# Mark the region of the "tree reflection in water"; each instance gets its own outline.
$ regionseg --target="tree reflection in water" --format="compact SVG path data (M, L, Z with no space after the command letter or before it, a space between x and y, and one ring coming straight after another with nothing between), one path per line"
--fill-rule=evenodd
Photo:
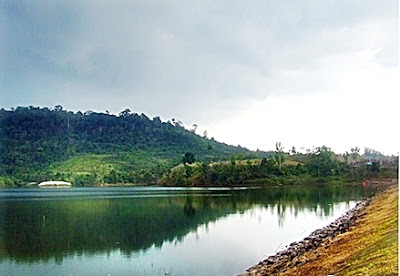
M173 190L168 196L155 196L124 198L81 198L65 199L50 198L46 200L11 200L6 197L0 197L0 260L9 259L21 262L47 261L52 258L61 263L64 256L86 254L109 253L115 250L119 250L128 257L153 246L161 247L164 242L181 241L188 233L195 232L202 225L207 225L231 214L242 213L255 207L269 209L273 212L277 212L280 227L284 227L285 215L288 211L296 216L304 210L313 211L319 216L326 216L332 212L333 204L339 202L347 202L365 197L369 192L358 187L297 187L272 187L260 189L202 191L190 190L175 195Z

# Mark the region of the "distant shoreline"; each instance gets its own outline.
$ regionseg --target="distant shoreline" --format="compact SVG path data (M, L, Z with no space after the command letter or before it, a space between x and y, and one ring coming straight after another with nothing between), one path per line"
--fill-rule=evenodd
M339 185L354 186L358 186L364 183L368 186L385 186L393 184L395 180L383 179L372 179L367 181L349 182L337 183L339 182L327 183L320 183L317 181L306 183L300 181L297 183L285 183L281 184L273 183L268 183L266 182L262 183L223 185L211 185L207 184L201 185L202 184L190 185L159 185L154 183L150 184L140 183L103 183L83 185L74 185L68 186L72 188L79 187L153 187L176 188L253 188L291 186L302 186L307 185L311 186L328 185L334 186ZM5 188L35 188L39 187L39 183L32 183L32 182L22 186L0 186L0 189ZM56 187L56 185L52 186L50 185L46 187ZM386 185L382 185L383 182Z

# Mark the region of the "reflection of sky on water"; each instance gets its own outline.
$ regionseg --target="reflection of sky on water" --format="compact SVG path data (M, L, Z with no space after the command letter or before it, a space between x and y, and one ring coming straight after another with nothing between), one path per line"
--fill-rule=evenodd
M25 215L35 227L38 236L41 230L48 230L36 240L43 243L52 242L46 247L40 247L33 252L23 248L24 244L20 244L21 248L15 249L18 239L9 244L0 237L0 275L161 275L165 272L170 272L174 275L231 275L242 271L293 241L302 239L314 230L323 227L354 206L357 198L363 197L357 190L340 191L325 191L322 202L313 199L313 191L308 198L299 187L280 190L272 189L261 191L243 191L232 193L225 190L210 195L209 191L197 190L168 196L163 199L157 191L154 198L142 198L100 199L95 196L90 200L82 199L70 200L6 202L4 198L0 202L0 206L22 212L31 210L32 214ZM41 209L53 209L58 218L59 228L51 228L51 212L46 218L46 227L43 228L42 215L35 216ZM0 233L11 237L13 229L0 223ZM72 244L66 244L62 236L60 241L47 240L48 236L62 234ZM64 231L74 231L76 225L80 225L81 229L71 234ZM135 236L129 236L132 232L137 233L140 240L135 241ZM51 250L58 250L53 255Z
M323 227L338 217L350 208L354 207L356 202L338 203L333 206L331 216L327 216L317 212L305 210L296 213L287 208L283 215L285 222L281 223L277 206L262 207L256 206L242 213L233 214L210 223L201 225L181 239L176 239L166 242L159 248L154 245L147 249L128 254L117 249L104 254L75 254L64 257L61 263L54 260L26 264L4 261L0 267L7 267L6 273L1 275L44 275L54 270L59 275L164 275L159 272L171 272L175 275L232 275L240 272L268 256L282 249L292 241L301 240L317 228Z

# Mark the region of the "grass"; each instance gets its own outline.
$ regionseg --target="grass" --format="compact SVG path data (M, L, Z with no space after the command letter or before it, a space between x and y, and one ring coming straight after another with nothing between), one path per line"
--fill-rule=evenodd
M101 154L95 155L97 154L85 154L83 155L79 155L71 158L63 162L57 162L51 165L49 168L53 173L72 173L79 174L94 173L101 174L99 173L108 174L115 166L106 160L111 156L109 155Z
M330 241L324 246L301 257L306 262L298 267L292 268L278 275L341 275L347 276L360 275L398 275L398 186L391 188L375 198L365 210L365 214L350 231L341 235Z
M362 228L356 230L356 232L360 238L359 243L353 243L355 253L349 260L347 266L343 272L343 275L398 275L398 190L391 193L387 193L382 197L382 201L376 202L370 206L368 211L370 211Z
M82 154L74 156L67 160L51 164L47 169L52 176L58 180L64 180L70 182L75 185L90 185L108 182L107 177L118 174L118 178L114 176L113 184L119 184L129 182L130 184L137 183L145 183L153 180L155 175L160 176L165 169L172 166L173 160L159 157L158 153L141 151L134 151L130 152L121 152L113 154ZM0 178L0 186L3 181Z

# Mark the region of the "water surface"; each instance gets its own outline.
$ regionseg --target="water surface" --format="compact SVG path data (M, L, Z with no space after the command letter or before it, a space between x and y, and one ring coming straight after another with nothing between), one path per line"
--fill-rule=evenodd
M372 192L360 187L273 187L261 189L197 188L187 189L181 188L136 187L121 188L21 189L0 189L0 275L167 275L233 275L239 273L292 242L303 238L316 229L326 225L354 206L356 202Z

